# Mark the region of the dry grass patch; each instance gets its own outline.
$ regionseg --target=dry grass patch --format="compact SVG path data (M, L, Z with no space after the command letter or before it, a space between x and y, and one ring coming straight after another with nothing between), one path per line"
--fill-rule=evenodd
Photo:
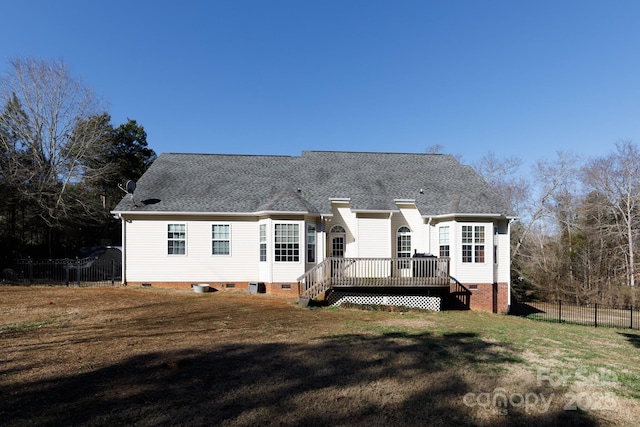
M344 309L302 308L285 298L236 292L205 293L143 288L100 288L0 287L0 417L3 425L253 425L559 425L634 425L640 413L631 403L640 389L635 373L640 366L636 335L541 323L516 318L472 312L406 313ZM555 386L537 380L538 367L572 369L576 359L592 368L619 369L607 359L626 359L626 370L614 386L604 389L577 389L575 380ZM615 391L615 411L565 410L567 392ZM571 351L572 347L585 346L589 339L611 343L601 351ZM545 363L549 354L561 355L552 363ZM517 395L530 398L526 405L517 401ZM555 396L547 407L540 397ZM507 404L501 407L501 392L507 397Z

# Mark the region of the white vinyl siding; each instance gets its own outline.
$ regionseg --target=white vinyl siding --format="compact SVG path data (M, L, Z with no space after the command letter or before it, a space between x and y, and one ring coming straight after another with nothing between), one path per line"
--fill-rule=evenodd
M356 240L358 249L358 256L365 258L387 258L392 257L392 243L393 239L391 227L391 222L388 215L375 217L373 216L358 218L358 224Z
M481 223L466 222L455 224L455 234L452 226L450 230L451 234L450 238L451 252L451 275L463 283L493 283L494 280L492 250L486 251L486 241L487 231L493 231L493 223ZM481 250L476 251L476 246L485 246L484 255L484 262L475 262L476 258L476 253L481 254ZM485 244L477 243L476 236L485 235ZM483 230L476 234L477 227ZM463 260L465 254L467 258Z
M255 254L259 243L257 222L250 217L245 220L229 221L230 227L233 231L233 255L221 257L212 256L212 227L213 221L199 220L184 221L186 233L186 254L181 256L167 255L167 236L168 224L178 223L152 219L147 220L135 219L127 225L126 253L127 261L126 280L140 282L190 282L197 283L202 281L223 282L243 282L255 281L258 276L258 265Z
M485 241L485 228L481 226L474 226L474 262L479 263L485 263L485 252L486 248Z
M407 226L412 232L411 236L412 252L417 249L417 252L425 253L430 251L430 249L427 238L428 232L428 228L415 205L399 205L400 212L393 214L392 230L394 234L400 226Z
M430 245L427 239L428 231L428 227L424 222L417 209L412 205L399 205L400 212L394 212L391 219L391 225L392 229L390 231L393 248L390 256L394 257L398 256L397 239L397 231L403 226L408 227L411 231L411 246L410 251L411 255L415 252L425 253L430 252Z
M341 224L344 228L346 232L344 242L344 257L350 258L353 257L362 257L358 252L358 247L357 242L358 238L357 234L357 221L356 214L351 209L348 204L338 203L332 206L332 210L334 214L332 221L329 225L331 227L335 224ZM329 256L331 254L331 247L327 248Z
M275 259L270 263L271 269L271 281L276 283L281 282L288 282L292 283L305 272L306 263L300 258L300 254L304 254L304 235L298 234L299 251L298 261L282 262L275 262ZM271 251L275 250L276 225L296 225L299 231L304 230L305 224L304 220L296 221L287 221L273 220L272 224L271 247ZM285 227L290 231L296 227ZM275 258L275 253L271 256Z
M213 282L226 283L261 281L275 283L292 283L309 268L304 259L307 251L305 234L299 234L300 261L296 262L273 262L275 224L298 224L300 233L306 233L306 225L312 223L310 218L279 220L247 216L203 219L191 217L186 219L165 217L135 217L123 224L126 228L124 247L127 264L125 280L133 282L185 282L190 283ZM509 282L509 224L507 220L500 222L480 222L471 220L458 222L452 220L439 222L434 219L431 232L433 253L437 255L439 247L439 227L448 226L451 252L451 275L462 283L490 283L494 281L494 262L492 245L493 226L498 225L497 278L499 282ZM392 257L396 255L397 238L396 233L404 216L394 213L395 219L383 214L355 214L341 208L339 218L350 220L343 222L338 220L338 214L325 224L326 230L317 225L316 260L321 261L329 249L329 231L332 225L341 224L345 227L345 257L355 256L366 257ZM481 263L462 263L461 257L462 235L462 226L481 227L484 231L485 261ZM213 224L228 224L230 233L230 256L212 256L212 228ZM172 228L173 237L178 241L184 241L184 255L168 254L168 233L170 224L181 226ZM405 222L412 231L411 251L426 252L429 248L416 245L417 235L427 235L421 227L429 227L424 221L415 229L410 223ZM259 262L259 249L261 242L261 224L266 234L266 248L267 262Z
M497 246L497 258L493 263L498 264L497 275L497 281L509 283L510 281L510 250L509 227L507 220L497 224L498 234L494 236Z
M273 269L272 258L272 220L266 218L259 221L258 233L259 249L258 259L260 260L258 263L258 282L272 282ZM254 247L252 251L257 250Z

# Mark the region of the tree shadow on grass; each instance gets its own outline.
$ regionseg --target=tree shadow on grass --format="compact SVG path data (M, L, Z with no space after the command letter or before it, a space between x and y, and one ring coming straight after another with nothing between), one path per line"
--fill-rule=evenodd
M206 351L148 353L87 373L15 386L0 385L0 418L4 426L34 424L43 425L286 425L391 425L559 425L566 424L592 426L598 423L584 413L564 411L556 405L545 411L538 408L525 408L516 400L504 407L486 405L476 397L500 387L500 379L496 373L503 366L519 362L516 352L507 346L487 343L474 333L458 333L436 336L430 333L412 333L395 332L380 335L350 334L320 338L304 344L288 343L213 345ZM555 393L562 396L563 391L528 384L517 390L518 394ZM483 383L474 382L483 377Z
M618 332L618 334L619 334L626 338L630 343L636 347L640 348L640 335L632 333Z
M539 309L525 302L514 302L509 313L511 315L523 317L526 317L533 314L545 313L545 311Z

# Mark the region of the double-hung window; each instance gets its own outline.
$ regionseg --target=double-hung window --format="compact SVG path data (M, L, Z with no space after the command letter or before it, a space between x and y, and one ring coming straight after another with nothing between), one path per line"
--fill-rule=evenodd
M444 226L439 228L439 257L450 257L450 241L449 226Z
M467 263L485 263L485 235L483 226L462 226L462 262Z
M230 255L230 224L212 224L212 255Z
M168 234L168 255L186 255L186 224L168 224L167 228Z
M299 262L300 258L300 245L299 224L274 224L274 261L279 262Z
M267 229L266 224L260 224L259 229L259 258L260 262L267 262Z
M316 226L313 224L307 224L307 258L306 262L310 263L314 263L316 256Z

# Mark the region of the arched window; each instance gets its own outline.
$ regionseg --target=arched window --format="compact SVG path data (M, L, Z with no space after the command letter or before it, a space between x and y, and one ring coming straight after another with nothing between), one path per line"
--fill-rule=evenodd
M340 225L335 225L331 228L330 233L346 233L346 230Z
M398 258L411 258L411 230L406 226L400 226L397 231L397 243L396 250ZM410 261L400 261L398 267L401 268L410 268Z

